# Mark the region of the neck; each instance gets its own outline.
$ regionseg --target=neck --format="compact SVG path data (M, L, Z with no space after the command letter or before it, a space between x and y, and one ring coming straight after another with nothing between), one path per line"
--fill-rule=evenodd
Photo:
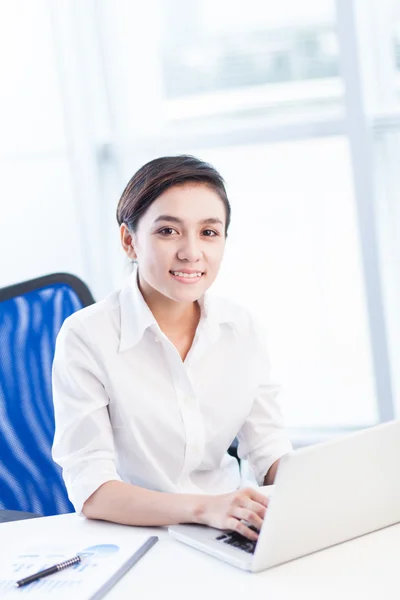
M200 317L200 308L197 301L185 303L177 302L163 295L146 285L139 277L138 284L143 297L154 316L161 330L166 334L173 332L181 332L190 329L196 328Z

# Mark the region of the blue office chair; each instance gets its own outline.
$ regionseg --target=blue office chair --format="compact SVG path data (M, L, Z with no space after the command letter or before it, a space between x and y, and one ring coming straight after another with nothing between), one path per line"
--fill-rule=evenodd
M87 286L78 278L69 274L53 274L0 289L0 521L27 518L33 513L43 516L73 512L73 507L68 498L59 467L52 461L51 450L54 434L54 413L52 400L51 373L56 337L65 318L85 306L92 304L94 300Z

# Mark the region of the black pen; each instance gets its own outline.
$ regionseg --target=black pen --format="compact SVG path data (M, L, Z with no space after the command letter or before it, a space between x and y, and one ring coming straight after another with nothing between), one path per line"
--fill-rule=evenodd
M50 567L20 580L15 583L16 587L21 587L44 577L51 575L81 562L81 557L78 555L70 559L54 565Z

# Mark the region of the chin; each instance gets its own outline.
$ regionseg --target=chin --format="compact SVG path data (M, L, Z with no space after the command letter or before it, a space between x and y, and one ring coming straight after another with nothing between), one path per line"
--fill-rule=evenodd
M200 299L203 295L205 291L197 292L192 291L194 292L183 294L184 293L178 294L174 294L173 298L176 302L185 303L191 302L195 302Z
M177 302L181 302L185 303L190 302L194 302L201 298L205 292L205 288L202 286L201 288L184 290L178 292L175 290L171 290L171 293L167 295L172 299Z

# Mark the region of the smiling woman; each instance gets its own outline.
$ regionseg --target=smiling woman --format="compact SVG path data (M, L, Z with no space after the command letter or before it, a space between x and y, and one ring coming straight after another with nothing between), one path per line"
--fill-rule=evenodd
M226 211L219 195L210 186L200 183L190 183L186 182L172 187L162 193L149 207L140 220L134 232L123 222L121 228L122 244L128 256L138 261L139 267L139 284L143 294L148 297L152 291L157 290L163 295L156 300L169 304L168 300L178 303L196 301L215 280L221 263L225 245L225 231ZM182 284L199 284L194 287L182 287ZM179 305L179 312L185 307Z
M256 489L240 489L240 476L236 460L226 453L230 444L237 435L239 455L248 459L260 484L273 482L280 457L291 449L282 421L276 386L270 380L269 363L255 325L246 310L229 301L209 297L207 291L217 276L224 252L230 219L230 206L222 178L212 166L189 155L157 159L145 165L130 180L119 202L117 211L122 247L135 266L131 279L120 291L67 319L59 335L54 363L53 391L56 425L53 456L61 466L68 491L77 511L89 517L136 525L166 525L184 522L195 522L237 531L255 540L269 501Z

